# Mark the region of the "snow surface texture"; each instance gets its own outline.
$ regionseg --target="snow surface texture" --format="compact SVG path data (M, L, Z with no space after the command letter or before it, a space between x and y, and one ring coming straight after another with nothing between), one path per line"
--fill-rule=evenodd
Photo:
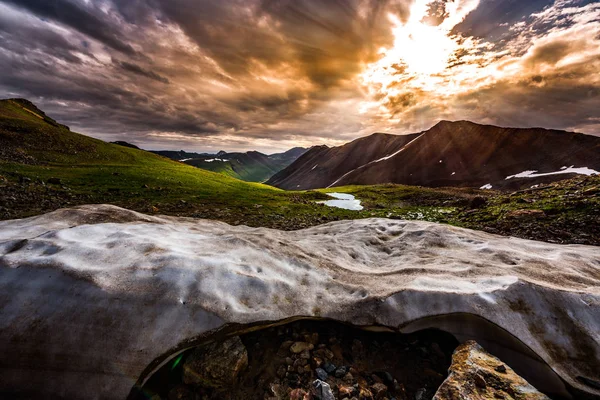
M234 323L277 321L297 316L327 317L360 325L383 325L406 333L435 326L446 330L463 340L476 338L491 353L496 345L503 361L512 366L509 354L524 354L519 346L533 350L525 371L541 371L549 366L570 385L598 396L599 391L582 383L579 377L600 382L600 247L560 245L504 237L427 222L374 219L335 222L304 230L288 232L261 228L235 227L219 222L168 217L151 217L109 205L65 209L29 219L0 222L0 392L40 391L68 398L125 398L136 381L143 382L154 367L210 331ZM480 319L495 329L488 344L478 324ZM560 392L562 383L557 379L555 390ZM504 337L519 338L510 344ZM550 385L543 375L540 382Z
M350 210L358 211L363 210L364 207L361 205L361 201L357 199L353 195L344 193L326 193L331 197L335 198L337 200L318 201L317 203L326 205L330 207L340 208Z

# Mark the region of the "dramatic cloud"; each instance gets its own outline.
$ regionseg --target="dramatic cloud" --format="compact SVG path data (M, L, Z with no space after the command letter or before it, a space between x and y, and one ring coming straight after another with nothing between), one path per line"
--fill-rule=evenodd
M600 134L600 4L592 1L562 0L513 1L509 0L56 0L0 0L0 96L5 97L27 97L75 130L109 140L127 140L147 148L182 148L205 151L255 149L274 152L298 145L338 144L375 131L405 133L426 129L441 119L463 119L509 126L542 126Z

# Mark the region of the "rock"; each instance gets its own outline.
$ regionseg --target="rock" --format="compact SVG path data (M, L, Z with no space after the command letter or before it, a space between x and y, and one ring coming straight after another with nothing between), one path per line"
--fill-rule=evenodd
M311 394L302 389L295 389L291 391L289 396L290 400L311 400L312 398Z
M316 368L315 371L317 378L323 381L327 380L328 376L327 372L323 369L321 368Z
M0 331L0 353L2 357L0 393L34 392L28 397L97 398L126 398L136 383L148 380L158 360L168 361L200 337L222 327L280 321L298 316L327 318L357 325L377 325L406 332L432 328L445 330L464 340L476 339L499 355L507 366L523 362L524 378L534 386L562 398L569 395L562 381L585 394L599 396L600 390L585 382L596 381L600 365L600 345L596 339L600 328L600 279L599 274L600 246L562 245L504 237L430 222L381 219L342 221L295 231L279 231L263 228L233 227L222 222L141 214L109 205L90 205L60 210L37 217L0 222L0 321L6 322ZM78 379L73 371L86 371L86 379ZM313 349L312 356L330 360ZM114 360L118 360L118 371L112 369ZM394 252L382 251L383 244Z
M52 177L48 179L47 182L48 183L50 184L61 185L62 183L61 179L54 177Z
M334 374L336 378L343 378L347 372L347 368L345 366L341 366L335 370Z
M323 364L323 369L329 374L333 374L336 370L336 366L332 363L328 361L325 361Z
M494 368L495 370L496 371L502 373L506 373L507 371L506 366L502 364L500 365L499 365Z
M338 388L338 389L340 396L347 397L345 396L349 397L351 396L355 393L356 389L352 386L339 385Z
M415 395L415 400L426 400L427 398L427 390L424 388L418 389ZM467 399L460 398L452 399L453 400L458 400L456 399L465 400Z
M215 342L197 348L188 356L183 366L183 381L187 384L196 384L216 388L224 388L234 383L239 373L248 366L248 358L247 351L240 338L236 336L221 342Z
M327 383L317 379L313 382L313 386L315 390L315 395L317 399L326 400L335 400L335 398L331 389L330 385Z
M522 209L520 210L516 210L510 211L506 213L505 218L510 219L522 220L529 219L533 219L544 218L547 216L543 210L529 209Z
M306 350L311 350L311 344L304 342L296 342L291 345L290 350L291 353L298 354L303 352Z
M349 384L354 382L354 375L353 377L352 373L348 372L345 376L344 374L343 380L344 382L349 383Z
M373 399L373 395L370 390L369 390L365 388L360 388L359 393L359 399L364 400Z
M196 396L193 391L189 386L183 385L178 385L169 391L167 399L170 400L196 400Z
M469 203L469 207L472 209L478 209L483 207L487 204L487 200L485 197L481 196L477 196L472 199L471 199Z
M505 398L536 400L550 400L547 396L541 393L511 369L505 366L495 357L488 353L474 341L467 341L456 349L453 355L452 364L449 370L449 376L440 387L434 396L434 400L451 400L459 398L466 400ZM497 370L499 365L504 366L504 373Z
M378 382L373 384L370 388L371 391L375 398L375 399L379 399L383 398L386 394L388 389L386 385Z

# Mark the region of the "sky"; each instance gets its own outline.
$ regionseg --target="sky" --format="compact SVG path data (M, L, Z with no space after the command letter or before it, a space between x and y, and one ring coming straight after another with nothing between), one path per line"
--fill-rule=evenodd
M440 120L463 120L510 127L545 127L600 135L600 0L109 0L0 0L0 98L24 97L73 130L109 141L124 140L146 149L170 149L207 152L253 150L271 153L299 146L338 145L374 132L413 133L428 129Z

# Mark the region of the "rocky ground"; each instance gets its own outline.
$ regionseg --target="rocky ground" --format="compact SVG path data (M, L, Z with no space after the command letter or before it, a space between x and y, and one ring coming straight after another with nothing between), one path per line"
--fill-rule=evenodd
M328 321L300 321L290 324L217 340L183 353L159 370L140 393L130 396L134 399L171 400L222 400L253 399L276 400L397 400L511 399L549 400L499 359L489 354L474 341L469 341L457 347L457 342L451 335L438 331L423 331L408 335L367 331Z
M288 325L257 331L188 351L163 368L146 387L145 396L154 400L163 399L232 399L324 399L415 399L420 400L431 399L446 377L453 350L458 344L451 335L436 330L412 335L401 335L393 333L369 332L345 325L327 322L300 321Z
M600 245L600 176L579 177L538 186L523 190L505 193L499 192L487 198L481 198L469 207L459 210L454 217L461 226L485 231L491 233L562 244L577 244Z

